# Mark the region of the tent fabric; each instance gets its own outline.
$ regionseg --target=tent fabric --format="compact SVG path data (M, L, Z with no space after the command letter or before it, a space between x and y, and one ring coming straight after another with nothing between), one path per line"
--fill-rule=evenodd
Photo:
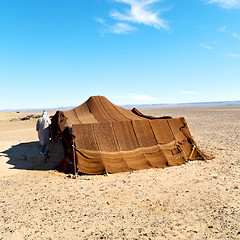
M204 159L204 155L198 148L190 133L186 122L184 118L158 117L147 116L143 114L136 109L130 110L122 108L113 104L106 98L102 96L93 96L81 105L71 110L62 112L58 110L52 119L52 130L55 135L60 134L64 150L65 160L73 165L74 160L77 171L88 174L102 174L106 172L114 173L138 170L142 169L167 167L180 165L190 160L199 159Z

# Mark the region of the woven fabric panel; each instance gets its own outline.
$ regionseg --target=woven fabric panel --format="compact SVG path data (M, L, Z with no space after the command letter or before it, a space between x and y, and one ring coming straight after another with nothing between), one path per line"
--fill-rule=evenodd
M133 129L132 123L129 121L122 121L120 122L113 122L113 126L118 144L121 151L133 150L139 147L139 145Z
M111 155L103 154L101 160L102 158L102 162L105 168L105 172L114 173L124 172L129 171L129 168L127 163L123 158L120 152L116 153L118 154Z
M168 166L177 166L182 164L186 162L185 158L184 157L180 152L173 148L172 150L163 150L163 154L164 154L168 161Z
M99 99L99 97L94 97L96 98L90 98L87 102L88 107L90 111L94 116L95 119L99 122L110 122L115 120L109 116L105 109L110 107L112 103L109 100L103 108L103 106Z
M182 164L187 161L182 153L180 148L178 144L174 141L168 144L167 144L144 148L140 148L130 151L105 152L95 151L86 151L88 150L77 151L77 157L78 161L77 166L79 171L89 174L102 174L106 172L113 173L131 171L152 168L160 168L170 166L176 166Z
M130 119L126 116L129 115L123 111L119 111L120 107L118 107L115 105L109 102L107 98L99 98L99 100L104 108L104 109L109 116L110 116L113 121L125 121ZM132 117L131 115L130 117Z
M141 147L147 147L157 145L157 142L151 127L150 124L148 120L133 120L132 123L137 139L140 146Z
M79 119L76 113L75 109L71 109L73 110L66 111L65 110L64 115L67 119L65 120L67 120L67 124L71 125L74 124L80 124L82 123Z
M181 143L181 149L183 152L185 156L189 157L191 154L193 146L189 143L187 139L185 140ZM196 155L196 151L193 156L193 158L196 157L197 153Z
M104 151L111 152L119 151L118 143L117 143L115 135L112 124L111 122L107 123L103 123L93 124L93 127L95 135L99 148L100 151Z
M147 160L150 164L152 168L160 168L168 166L168 160L161 149L160 148L156 148L155 151L145 151L144 155Z
M145 156L143 152L133 152L127 155L122 156L123 162L124 160L127 164L127 168L128 167L125 171L132 171L136 170L147 169L152 168L151 164Z
M192 138L191 134L189 130L188 126L184 117L181 117L179 118L182 123L182 125L185 127L183 128L185 133Z
M83 124L93 123L97 123L98 122L94 117L94 115L90 112L88 107L86 103L86 102L81 105L75 108L76 114L78 118L81 122Z
M168 120L166 119L154 119L149 121L154 133L156 139L158 144L163 144L168 143L174 140L174 137L168 123Z
M167 120L169 123L171 129L174 136L177 141L181 142L185 140L186 140L186 136L184 134L181 130L181 127L184 127L184 125L181 119L179 118L174 118L176 119L171 119Z
M144 119L144 118L134 114L134 112L133 114L131 110L130 110L119 107L118 106L118 111L122 114L128 119L131 120L140 120Z
M88 157L85 155L83 155L77 151L76 153L77 161L77 167L78 171L83 172L81 173L92 174L103 174L106 172L105 167L102 162L102 158L100 156Z
M76 146L78 149L93 150L99 150L99 149L95 136L92 124L76 124L72 126L72 130L75 136L75 142Z

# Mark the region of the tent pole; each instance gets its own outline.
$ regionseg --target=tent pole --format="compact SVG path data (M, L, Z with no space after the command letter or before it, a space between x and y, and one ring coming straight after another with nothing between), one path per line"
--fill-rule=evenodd
M54 141L55 142L51 142L51 149L49 146L49 150L48 148L47 152L45 156L45 160L44 163L45 165L49 157L50 159L51 155L51 154L54 146L58 139L57 137Z
M73 151L73 156L74 164L74 168L75 178L77 176L76 165L76 156L75 147L75 143L73 139L73 145L72 143Z

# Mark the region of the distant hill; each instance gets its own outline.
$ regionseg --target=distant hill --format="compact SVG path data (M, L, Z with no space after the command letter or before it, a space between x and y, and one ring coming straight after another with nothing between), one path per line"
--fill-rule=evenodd
M202 102L188 103L184 103L166 104L147 104L129 105L122 105L121 107L130 109L135 107L136 108L154 108L171 107L177 107L194 106L227 106L236 105L240 105L240 101L221 101L217 102Z
M240 105L240 101L219 101L217 102L201 102L189 103L185 103L165 104L148 104L124 105L120 105L120 107L127 108L127 109L138 108L153 108L172 107L178 107L197 106L223 106ZM68 107L48 108L24 109L8 109L0 110L0 112L15 112L19 111L20 112L25 111L29 112L38 111L44 111L42 110L51 111L55 111L59 110L62 111L66 111L72 109L77 106L68 106Z

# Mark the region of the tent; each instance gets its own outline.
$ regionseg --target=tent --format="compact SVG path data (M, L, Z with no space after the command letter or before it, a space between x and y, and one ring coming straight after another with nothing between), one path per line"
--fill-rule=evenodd
M51 126L53 138L60 136L64 152L64 158L57 168L62 170L66 169L87 174L95 174L114 173L153 168L160 168L180 165L190 160L201 159L205 158L204 154L199 150L191 135L186 122L184 118L158 117L147 116L143 114L136 109L128 110L115 105L106 98L102 96L92 96L85 102L79 106L69 111L57 111L53 117Z

